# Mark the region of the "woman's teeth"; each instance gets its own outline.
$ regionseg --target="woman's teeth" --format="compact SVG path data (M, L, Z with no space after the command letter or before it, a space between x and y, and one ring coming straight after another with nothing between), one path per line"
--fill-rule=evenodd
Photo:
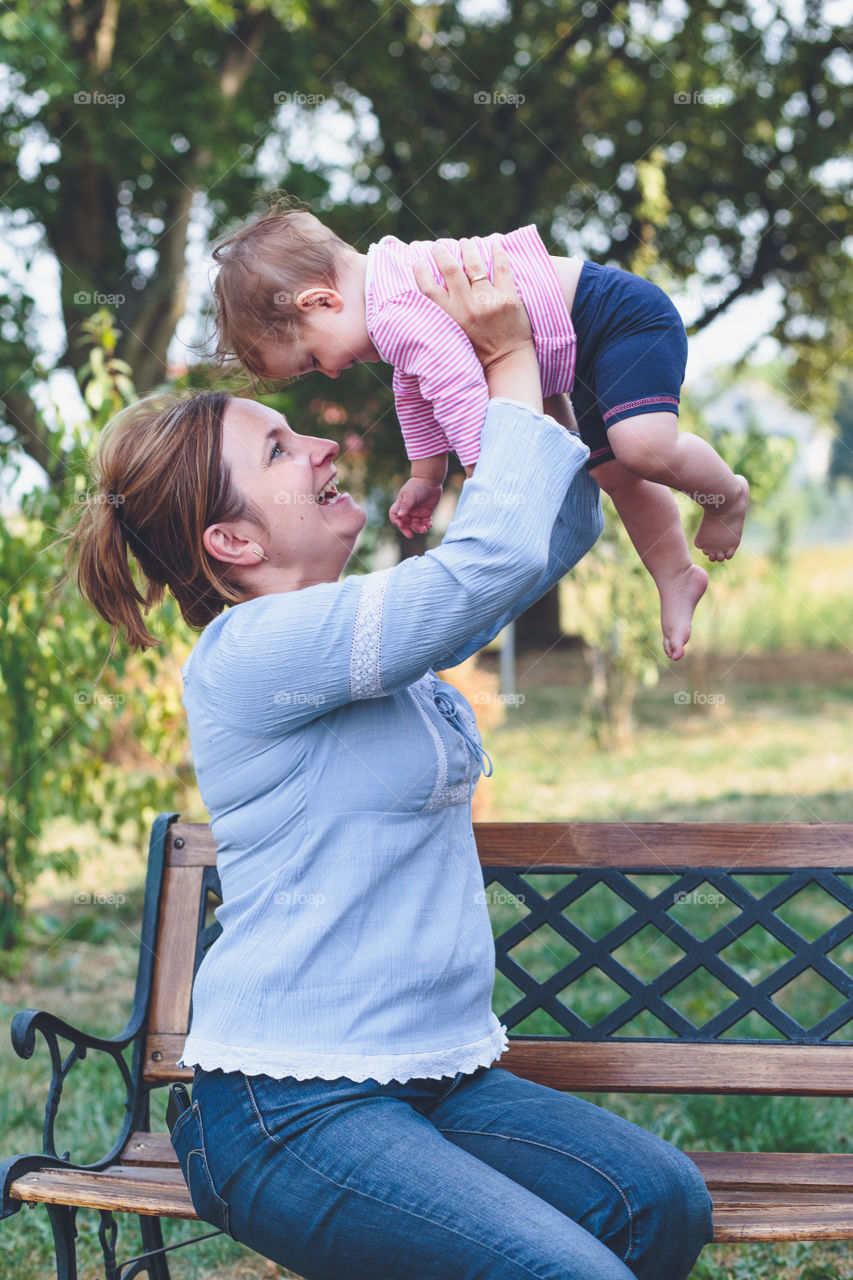
M339 492L333 482L330 481L319 493L317 499L318 504L323 505L333 505L339 500L347 495Z

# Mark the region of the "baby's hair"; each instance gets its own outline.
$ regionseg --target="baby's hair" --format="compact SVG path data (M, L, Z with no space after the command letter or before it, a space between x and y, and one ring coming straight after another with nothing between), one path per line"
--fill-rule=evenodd
M266 377L258 349L260 342L270 339L287 342L297 340L306 319L296 306L295 298L303 288L314 285L337 286L340 255L350 247L312 214L288 197L281 197L260 217L248 222L214 248L213 257L220 267L213 286L217 343L214 358L221 363L236 358L253 379Z
M222 458L222 430L224 414L231 397L227 392L213 391L187 397L170 392L147 397L117 412L103 430L92 469L95 482L67 548L66 564L77 558L77 581L82 596L112 627L110 656L121 631L130 649L144 649L161 643L148 630L142 615L161 602L168 587L177 602L187 624L201 630L228 605L248 598L228 576L227 567L207 553L201 536L210 524L247 518L264 529L263 514L236 489ZM134 578L127 553L133 554L141 574L141 590Z

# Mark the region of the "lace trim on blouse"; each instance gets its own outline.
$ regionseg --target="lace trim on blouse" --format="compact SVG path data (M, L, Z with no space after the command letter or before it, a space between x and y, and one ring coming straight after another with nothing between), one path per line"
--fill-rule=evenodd
M352 699L378 697L384 694L381 678L381 630L384 599L390 568L365 576L359 597L352 639L350 670L350 691Z
M500 1023L490 1035L475 1042L449 1049L418 1053L377 1055L270 1052L216 1044L189 1036L179 1066L188 1067L198 1065L204 1070L239 1071L246 1075L268 1075L276 1079L291 1077L301 1080L316 1078L335 1079L342 1077L358 1082L372 1079L383 1085L393 1080L402 1083L413 1078L439 1079L459 1073L471 1073L480 1066L490 1066L508 1047L506 1027Z

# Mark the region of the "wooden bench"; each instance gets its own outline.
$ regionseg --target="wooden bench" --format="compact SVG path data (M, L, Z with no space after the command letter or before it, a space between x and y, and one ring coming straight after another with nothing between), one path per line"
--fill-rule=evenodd
M568 1091L849 1096L853 1090L853 824L519 824L501 823L475 828L487 895L497 932L496 1011L513 1034L500 1064L522 1076ZM170 1278L160 1219L197 1220L166 1132L150 1132L152 1092L193 1073L176 1067L188 1026L192 980L199 961L220 930L212 912L219 901L214 844L208 827L163 814L155 821L151 841L135 1001L128 1026L112 1040L88 1036L48 1013L24 1010L12 1022L12 1041L20 1057L31 1057L39 1031L49 1046L53 1068L46 1109L44 1154L18 1155L0 1165L3 1218L16 1212L24 1202L46 1204L55 1239L58 1280L76 1280L75 1217L79 1206L98 1209L107 1280L127 1280L144 1271L154 1280ZM714 1199L715 1242L853 1240L853 1154L692 1152ZM126 1115L114 1147L100 1162L82 1168L54 1149L54 1122L64 1079L77 1060L96 1050L112 1055L127 1087ZM773 998L799 982L807 1008L817 1008L809 984L825 983L834 1007L805 1028ZM143 1252L120 1263L116 1260L116 1212L138 1214ZM801 893L820 897L818 922L806 938L787 921ZM736 948L755 952L755 929L764 930L771 954L744 969ZM708 1008L707 983L728 994L718 1010ZM690 1003L689 983L706 984L698 1005ZM657 972L647 971L657 950Z

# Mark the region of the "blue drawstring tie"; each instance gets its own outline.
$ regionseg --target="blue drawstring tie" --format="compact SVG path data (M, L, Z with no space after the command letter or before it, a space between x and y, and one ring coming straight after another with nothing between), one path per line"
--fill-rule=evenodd
M437 690L434 696L435 704L445 719L457 729L465 741L476 767L474 778L479 777L480 773L489 778L493 772L493 763L484 748L478 734L471 730L462 720L459 714L459 709L451 697L441 690ZM484 758L488 765L487 771L483 764Z

